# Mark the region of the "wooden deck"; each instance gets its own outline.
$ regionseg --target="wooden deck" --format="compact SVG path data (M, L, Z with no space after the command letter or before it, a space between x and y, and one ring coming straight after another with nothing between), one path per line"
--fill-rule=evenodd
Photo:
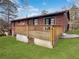
M20 34L28 36L30 38L38 38L39 39L51 41L53 45L57 45L56 44L58 40L59 34L60 36L63 32L63 30L61 26L60 26L54 25L56 26L51 26L49 27L48 25L48 28L44 28L47 26L35 26L37 27L33 26L29 26L29 27L24 26L20 26L15 28L16 34Z
M35 38L43 39L44 40L49 40L50 36L50 32L42 31L29 31L29 36Z

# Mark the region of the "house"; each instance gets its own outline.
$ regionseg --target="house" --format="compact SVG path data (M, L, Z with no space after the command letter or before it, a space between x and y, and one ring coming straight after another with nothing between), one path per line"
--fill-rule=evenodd
M12 29L12 33L13 37L15 34L18 41L19 40L23 42L32 43L42 46L50 48L54 48L52 47L56 46L58 39L59 36L63 33L68 30L68 26L69 16L69 11L62 11L60 12L52 13L50 14L42 15L31 17L24 18L22 19L12 20L11 23Z
M73 5L69 10L70 20L69 25L70 23L70 29L69 27L70 30L74 29L78 29L79 27L79 8L75 5Z

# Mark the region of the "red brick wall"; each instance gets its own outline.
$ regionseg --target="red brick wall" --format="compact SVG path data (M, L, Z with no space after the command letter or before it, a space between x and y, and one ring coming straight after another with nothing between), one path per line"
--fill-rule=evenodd
M68 21L68 20L64 14L62 14L55 17L55 22L57 25L61 25L64 31L65 30L67 29Z
M45 25L45 23L43 17L39 17L38 19L39 23L39 25Z
M38 25L35 26L33 23L33 19L30 19L29 22L29 26L32 26L30 27L29 27L29 30L33 30L31 31L36 30L42 30L43 31L44 30L45 20L43 18L45 17L39 17L38 20ZM55 22L56 24L54 25L61 25L63 29L65 28L66 29L68 23L67 19L64 14L58 14L60 15L52 16L51 17L55 18ZM26 30L25 33L28 29L27 27L28 27L28 20L23 20L21 21L13 22L12 25L12 30L16 32L16 28L18 27L22 27L21 28L22 31L22 28L26 28ZM15 23L15 27L13 27L13 23ZM18 29L18 31L19 31L19 30ZM24 29L24 30L25 30L25 29Z
M44 30L45 21L44 21L43 17L39 17L38 20L39 24L38 22L39 26L39 30L42 31Z
M27 28L27 21L23 20L24 21L20 21L14 22L12 23L12 32L16 33L14 34L18 33L22 33L22 30L24 34L28 29ZM13 23L15 23L15 26L13 26L14 24Z

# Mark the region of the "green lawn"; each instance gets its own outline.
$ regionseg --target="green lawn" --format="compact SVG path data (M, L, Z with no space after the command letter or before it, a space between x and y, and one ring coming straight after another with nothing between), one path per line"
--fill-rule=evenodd
M66 33L70 34L79 34L79 30L71 30Z
M70 40L67 39L63 40L65 39L60 39L58 42L57 46L55 48L51 49L46 48L34 45L31 45L17 41L16 41L14 37L0 37L0 59L79 59L79 38L73 39L68 39Z

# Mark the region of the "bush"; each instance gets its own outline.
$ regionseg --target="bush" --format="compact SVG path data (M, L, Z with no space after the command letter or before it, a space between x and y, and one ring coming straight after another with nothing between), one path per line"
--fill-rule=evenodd
M0 36L5 36L4 32L2 31L0 31Z

